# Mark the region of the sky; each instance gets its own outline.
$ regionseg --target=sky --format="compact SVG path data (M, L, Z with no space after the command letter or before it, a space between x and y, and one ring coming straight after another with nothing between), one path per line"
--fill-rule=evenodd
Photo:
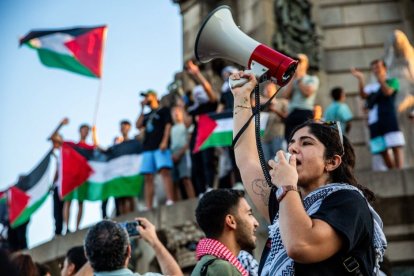
M52 146L47 140L62 118L69 117L69 125L62 128L61 133L66 140L78 141L78 127L83 123L92 124L98 94L99 80L58 69L45 67L40 62L35 51L24 46L18 48L18 39L33 29L50 29L88 26L107 25L108 29L103 62L102 90L97 117L97 126L100 144L108 147L119 133L119 122L126 118L134 124L140 111L140 101L139 92L151 88L164 95L167 85L172 81L175 72L182 71L182 26L179 7L170 0L154 0L150 1L136 0L73 0L69 1L43 0L1 0L0 5L0 29L2 49L0 58L0 191L15 183L19 175L29 173L49 150ZM52 200L50 196L45 204L33 215L28 228L28 243L30 248L50 240L54 234ZM86 202L84 218L81 223L81 228L92 224L100 219L100 203ZM72 204L72 216L71 225L74 230L76 204ZM134 128L130 135L137 133Z

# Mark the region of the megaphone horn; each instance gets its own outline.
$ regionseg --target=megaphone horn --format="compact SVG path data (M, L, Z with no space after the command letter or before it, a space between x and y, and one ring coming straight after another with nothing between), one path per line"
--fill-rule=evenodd
M265 74L278 85L282 86L286 85L293 76L297 66L298 62L291 58L276 51L265 45L260 43L243 33L236 25L231 14L231 10L229 6L220 6L211 12L203 22L197 36L195 44L195 55L198 61L205 63L217 58L221 58L229 60L247 68L259 78ZM246 78L238 81L234 81L229 84L233 87L240 86L247 82Z

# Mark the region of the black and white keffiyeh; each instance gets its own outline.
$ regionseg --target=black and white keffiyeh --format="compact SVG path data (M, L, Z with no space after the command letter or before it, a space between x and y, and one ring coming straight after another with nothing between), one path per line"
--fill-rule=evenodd
M274 219L273 224L269 226L269 236L271 240L271 250L267 258L261 275L294 275L294 261L288 257L287 253L283 245L280 233L279 217L279 213L277 213ZM304 206L306 213L310 216L316 213L319 209L324 199L331 194L340 190L351 190L358 191L363 197L363 193L355 187L347 184L331 183L317 189L305 197L304 202ZM372 215L374 224L373 243L376 257L374 271L374 275L378 275L379 269L379 263L382 261L387 244L385 236L382 229L383 225L381 218L379 216L369 203L367 202Z

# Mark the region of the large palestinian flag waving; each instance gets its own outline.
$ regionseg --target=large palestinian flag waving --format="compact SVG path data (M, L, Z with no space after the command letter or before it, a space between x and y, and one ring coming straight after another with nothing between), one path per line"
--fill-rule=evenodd
M232 145L233 137L233 115L232 111L227 111L222 113L211 113L200 115L199 114L198 127L194 152L197 152L204 149L211 147L227 147ZM268 113L264 112L260 112L260 129L262 134L267 124L268 117ZM254 118L253 121L254 124Z
M73 150L83 157L83 161L77 158L70 160L74 155L61 155L61 163L65 164L71 163L74 170L69 174L62 173L62 183L68 183L67 179L78 172L81 174L90 167L92 172L83 184L67 193L63 194L63 199L68 200L74 199L95 201L98 200L104 200L110 197L139 196L142 191L144 180L143 176L139 174L141 163L141 152L142 150L140 142L136 140L130 140L111 147L104 152L94 149L88 149L84 147L80 147L74 144L69 144ZM60 190L69 190L69 188L61 187Z
M102 63L103 47L106 36L106 26L97 26L99 27L78 28L51 30L35 30L30 32L20 39L20 45L24 44L31 48L37 50L40 60L45 66L59 68L63 69L91 77L100 78L102 73Z
M9 212L9 217L10 225L14 228L28 221L33 213L44 203L51 189L52 182L50 173L51 165L50 159L52 152L50 151L33 171L19 179L18 183L8 189L7 196L7 201Z

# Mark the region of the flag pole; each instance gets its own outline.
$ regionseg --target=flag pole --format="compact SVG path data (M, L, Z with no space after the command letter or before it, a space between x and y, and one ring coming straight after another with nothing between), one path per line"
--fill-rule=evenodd
M99 110L99 105L102 91L103 75L103 56L105 45L107 34L107 27L105 26L103 33L103 37L102 42L103 40L100 61L101 69L101 73L99 77L99 83L96 101L95 105L95 109L93 117L93 122L92 126L94 127L96 126L98 110Z
M98 110L99 110L99 106L102 90L102 78L100 78L99 83L97 95L96 100L94 113L93 118L93 122L92 126L94 126L96 125Z

